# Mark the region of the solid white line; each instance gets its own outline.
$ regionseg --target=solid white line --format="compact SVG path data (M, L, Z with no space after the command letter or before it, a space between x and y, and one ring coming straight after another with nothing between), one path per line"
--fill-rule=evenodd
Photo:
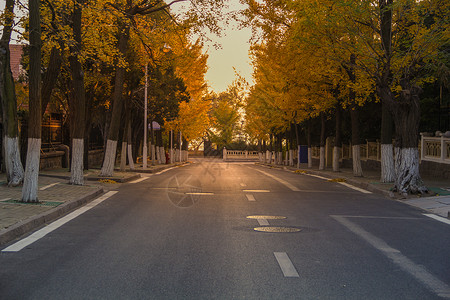
M155 175L159 175L173 169L177 167L172 167L161 171L157 173L155 173Z
M271 191L267 190L243 190L243 192L256 193L268 193Z
M253 196L255 195L250 194L246 194L246 196L249 202L250 201L256 201L255 197Z
M340 184L357 191L367 194L372 194L372 192L359 188L344 182L337 182Z
M428 217L436 220L450 225L450 220L433 214L423 214Z
M359 225L353 223L342 216L331 216L337 221L381 252L390 259L397 265L405 271L414 277L420 282L426 286L440 297L450 298L450 287L427 271L425 267L416 264L405 256L398 250L390 247L387 243L361 228Z
M314 177L325 180L329 180L331 178L328 178L321 176L313 174L303 174L309 176Z
M187 195L214 195L214 193L202 192L193 192L189 193L184 193Z
M117 193L119 191L111 191L99 197L91 202L60 219L39 230L27 237L21 240L2 250L2 252L17 252L28 246L46 235L87 211L99 204L110 197Z
M299 277L299 275L291 261L288 256L287 253L283 252L274 252L275 257L283 273L284 277Z
M50 184L39 189L41 191L45 190L49 188L59 184L60 183L52 183L54 184Z
M266 219L257 219L258 222L260 226L268 226L269 224L268 220Z
M299 189L293 185L286 181L273 175L263 171L256 169L254 169L265 175L270 177L274 179L280 183L284 185L293 191L300 191L300 189Z
M141 182L146 180L150 177L143 177L141 178L140 178L136 180L130 182L128 182L132 184Z

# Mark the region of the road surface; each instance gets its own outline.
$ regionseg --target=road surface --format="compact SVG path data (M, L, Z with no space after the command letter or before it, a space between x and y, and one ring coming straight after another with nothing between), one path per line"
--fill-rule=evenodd
M437 221L406 205L338 182L330 182L325 179L246 163L227 163L211 160L198 160L192 164L145 177L142 181L125 184L82 210L35 234L33 239L5 246L0 255L0 299L441 299L450 298L450 225ZM276 232L255 231L259 228Z

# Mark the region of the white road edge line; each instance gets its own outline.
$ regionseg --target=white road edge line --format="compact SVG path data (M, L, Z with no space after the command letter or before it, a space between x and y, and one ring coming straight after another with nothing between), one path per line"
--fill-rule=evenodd
M153 173L156 175L159 175L173 169L177 167L172 167L161 171L157 173Z
M329 180L331 178L328 178L321 176L313 174L303 174L309 176L314 177L325 180Z
M274 252L274 255L283 273L284 277L299 277L299 275L297 271L288 256L286 252Z
M54 184L50 184L39 189L41 191L45 190L49 188L59 184L60 183L52 183Z
M269 190L243 190L243 192L256 193L268 193L271 191Z
M450 220L443 217L438 216L433 214L423 214L428 217L436 220L450 225Z
M117 193L119 191L110 191L82 207L67 215L53 222L47 226L39 230L27 237L21 240L2 250L2 252L17 252L28 246L46 235L51 232L55 230L68 222L84 213L102 202Z
M372 246L381 252L387 257L392 260L394 264L398 265L402 269L411 275L439 296L439 297L450 298L450 287L427 271L424 266L418 265L405 256L398 250L391 247L381 239L364 230L363 228L342 216L332 215L330 216L333 218L352 232L367 242Z
M300 191L300 189L299 189L293 185L286 181L273 175L263 171L256 169L254 169L265 175L270 177L274 179L280 183L284 185L293 191Z
M257 219L258 222L260 226L268 226L269 224L268 220L266 219Z
M254 196L255 195L250 194L246 194L246 197L248 201L256 201L256 200Z
M141 178L140 178L136 180L130 182L128 182L132 184L139 183L148 179L150 177L143 177Z
M371 194L373 193L364 189L359 188L344 182L337 182L340 184L357 191L367 194Z

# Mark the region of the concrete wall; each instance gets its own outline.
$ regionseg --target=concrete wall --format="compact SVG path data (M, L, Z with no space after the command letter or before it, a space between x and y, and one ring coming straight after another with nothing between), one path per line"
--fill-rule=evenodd
M40 170L48 169L52 169L65 167L67 162L64 161L67 159L64 151L53 151L55 152L41 153L40 162ZM103 150L90 150L89 153L89 167L95 166L99 166L102 164L103 154Z

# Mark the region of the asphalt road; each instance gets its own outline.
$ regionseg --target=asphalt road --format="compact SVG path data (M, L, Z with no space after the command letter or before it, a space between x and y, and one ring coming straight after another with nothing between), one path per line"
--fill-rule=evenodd
M431 219L418 210L397 202L319 178L250 164L238 164L199 160L195 163L154 175L141 182L121 185L117 193L17 252L2 251L0 255L0 299L433 299L450 298L450 225ZM273 226L302 231L296 232L258 232L253 228ZM247 216L282 216L286 219L249 219Z

